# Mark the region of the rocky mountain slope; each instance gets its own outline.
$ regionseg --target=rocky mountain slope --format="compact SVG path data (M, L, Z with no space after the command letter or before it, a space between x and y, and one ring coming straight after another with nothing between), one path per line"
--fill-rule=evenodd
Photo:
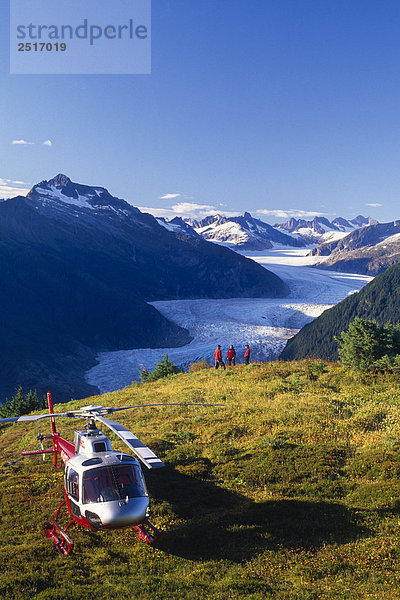
M323 244L311 251L311 255L329 257L317 266L324 268L331 268L338 271L353 272L371 275L377 275L390 266L400 262L400 221L394 221L389 223L379 223L360 228L338 241Z
M190 224L186 222L180 217L177 216L172 219L168 220L162 217L157 217L157 222L166 229L175 233L179 233L191 236L197 238L202 238L193 228Z
M177 346L189 342L188 333L165 318L146 301L187 298L262 297L284 296L288 291L286 285L276 276L252 261L226 249L200 239L166 230L150 215L144 214L123 200L113 196L104 188L76 184L63 174L35 185L26 197L20 196L0 203L0 284L3 292L0 298L0 337L2 352L0 371L0 398L11 394L17 385L39 389L40 394L50 386L62 397L80 396L96 391L86 384L83 377L84 370L95 364L94 356L97 351L147 347Z
M400 321L400 305L399 301L400 283L400 265L395 265L379 275L359 292L353 294L325 312L316 319L302 328L299 333L288 341L281 355L281 359L288 360L307 358L321 358L329 360L338 360L337 347L334 337L347 329L351 321L356 317L367 319L374 319L380 324Z

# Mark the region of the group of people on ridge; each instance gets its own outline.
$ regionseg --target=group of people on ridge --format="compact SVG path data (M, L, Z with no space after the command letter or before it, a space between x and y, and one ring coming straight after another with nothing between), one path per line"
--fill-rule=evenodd
M215 369L222 368L225 370L226 366L223 360L222 355L221 347L219 344L214 352L215 365ZM236 352L232 344L227 351L227 361L229 366L236 366ZM250 361L250 351L249 344L246 344L245 347L244 360L244 364L248 365Z

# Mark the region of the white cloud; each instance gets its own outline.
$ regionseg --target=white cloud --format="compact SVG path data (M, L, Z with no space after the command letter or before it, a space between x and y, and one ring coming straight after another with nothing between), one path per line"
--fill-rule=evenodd
M138 206L139 210L144 213L149 213L153 215L155 217L163 217L167 219L171 219L178 215L176 215L170 208L156 208L152 207Z
M228 216L237 216L241 213L238 211L234 212L221 210L221 208L217 208L216 206L199 204L191 202L181 202L168 207L163 208L145 207L137 207L143 212L147 212L156 217L163 217L169 219L171 219L177 216L184 218L202 219L203 218L210 215L221 214Z
M268 216L274 216L274 217L287 219L292 218L301 218L308 219L313 218L317 216L329 216L329 213L325 213L317 211L307 211L296 209L260 209L253 212L257 215Z
M218 214L222 214L226 216L237 216L241 213L238 211L227 211L217 207L213 205L206 205L198 204L190 202L181 202L177 204L171 206L171 210L177 215L183 218L201 219L207 216Z
M160 197L160 199L166 200L167 199L173 199L181 196L181 194L179 193L169 193Z
M211 205L205 205L189 202L181 202L176 204L171 207L174 212L179 215L181 214L192 213L204 212L205 211L210 214L217 212L216 207Z
M366 206L373 207L379 207L383 206L382 204L378 203L366 203Z
M164 200L168 196L171 198L181 196L182 201L167 207L160 208L158 207L137 207L143 212L147 212L156 217L163 217L167 219L171 219L177 216L184 218L190 218L198 220L211 215L220 214L229 217L239 216L242 212L238 211L228 211L224 209L224 204L211 205L207 204L200 204L193 202L185 201L190 198L183 194L169 194L164 196ZM298 218L311 219L317 216L330 216L330 214L318 211L308 211L297 209L266 209L252 210L250 209L250 213L255 217L261 219L268 217L282 219L288 219L292 217Z
M12 140L11 144L14 145L32 145L35 143L33 142L29 142L25 140L21 139L19 140Z
M19 181L15 181L8 179L4 178L0 178L0 198L11 198L20 195L25 196L29 191L31 186L25 182Z
M43 145L51 147L53 145L51 141L52 140L47 140L42 143Z

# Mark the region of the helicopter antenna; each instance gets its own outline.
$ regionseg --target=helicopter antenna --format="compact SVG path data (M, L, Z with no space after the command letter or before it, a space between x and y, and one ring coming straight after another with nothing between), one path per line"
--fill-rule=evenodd
M39 441L41 450L45 451L44 450L43 441L43 437L40 431L38 421L36 421L38 435L37 436L37 440ZM45 454L43 451L42 458L44 462L45 460Z

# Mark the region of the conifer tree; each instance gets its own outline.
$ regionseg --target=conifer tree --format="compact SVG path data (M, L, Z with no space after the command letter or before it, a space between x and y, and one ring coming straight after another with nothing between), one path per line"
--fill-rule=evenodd
M182 372L182 368L178 367L168 358L168 354L164 354L164 356L156 365L154 371L148 371L144 367L140 370L141 380L143 382L150 382L164 377Z
M339 336L335 338L339 345L339 355L342 363L346 365L361 371L381 370L385 370L400 366L400 328L399 324L393 325L389 323L382 326L378 324L373 320L364 320L357 317L350 323L348 331L343 331Z
M31 389L24 398L22 387L19 387L13 397L4 401L2 405L0 405L0 418L6 418L14 416L19 416L31 413L36 410L39 410L45 407L45 398L39 399L35 389L34 393Z

